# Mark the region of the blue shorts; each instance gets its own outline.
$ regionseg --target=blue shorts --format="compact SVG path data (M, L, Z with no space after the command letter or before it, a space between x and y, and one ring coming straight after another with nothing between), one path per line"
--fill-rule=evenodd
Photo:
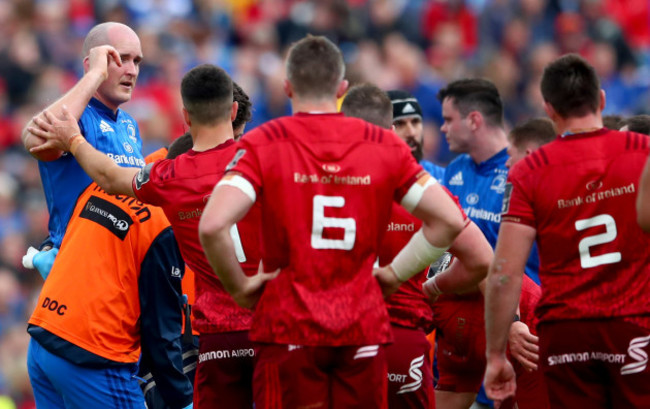
M132 409L145 409L144 398L136 377L137 364L114 367L98 368L83 367L73 364L66 360L51 353L44 348L35 340L31 338L28 351L27 366L36 404L39 409L102 409L107 408Z

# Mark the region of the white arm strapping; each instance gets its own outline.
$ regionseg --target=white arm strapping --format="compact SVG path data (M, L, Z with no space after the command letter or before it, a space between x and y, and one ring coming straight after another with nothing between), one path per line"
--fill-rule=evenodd
M449 247L443 248L436 247L430 244L421 229L414 234L408 243L391 262L391 266L395 273L398 279L404 282L427 267L434 262L446 252Z
M402 199L400 204L410 213L416 208L423 195L425 190L430 186L434 185L437 183L436 179L427 174L427 175L422 176L410 187L408 191Z
M256 193L254 188L252 184L248 180L243 177L238 175L232 176L226 176L220 180L217 184L217 186L222 185L236 187L249 197L253 203L256 201Z

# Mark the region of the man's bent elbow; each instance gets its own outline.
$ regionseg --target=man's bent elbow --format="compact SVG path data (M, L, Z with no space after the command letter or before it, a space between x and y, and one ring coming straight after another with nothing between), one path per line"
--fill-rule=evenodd
M203 213L203 214L199 222L199 238L202 244L210 242L216 240L219 236L222 231L228 231L228 226L221 220L217 217L212 217L207 213Z

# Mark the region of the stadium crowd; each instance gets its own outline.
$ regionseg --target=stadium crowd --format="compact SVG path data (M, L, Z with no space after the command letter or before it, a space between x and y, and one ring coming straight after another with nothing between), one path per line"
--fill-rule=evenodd
M145 155L169 143L186 131L180 107L180 81L189 69L204 62L223 67L251 97L254 117L247 130L291 112L289 101L282 89L286 48L309 33L324 35L340 46L347 66L346 78L353 84L369 81L384 89L408 89L420 102L425 126L424 158L444 166L454 157L441 133L442 109L437 92L456 79L481 76L494 82L504 102L506 128L544 113L539 84L544 66L562 54L573 51L582 55L594 66L608 98L604 113L628 116L645 112L650 99L650 6L646 1L590 0L458 0L443 1L331 0L318 1L280 0L239 1L141 0L8 0L0 3L0 409L35 407L25 365L29 336L24 329L43 283L37 271L22 268L22 257L29 246L38 246L47 235L48 216L36 161L27 154L19 138L22 129L32 116L64 94L83 73L78 52L89 28L102 21L120 21L134 28L141 40L144 57L133 99L122 107L138 121Z

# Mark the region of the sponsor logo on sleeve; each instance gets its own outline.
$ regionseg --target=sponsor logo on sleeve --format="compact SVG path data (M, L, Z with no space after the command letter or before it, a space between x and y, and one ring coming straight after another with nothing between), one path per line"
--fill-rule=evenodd
M81 212L80 217L94 222L104 227L121 240L124 240L129 231L130 227L133 223L133 219L123 210L119 207L101 198L95 196L91 196Z
M181 278L181 270L179 267L173 266L172 265L171 272L171 277L177 278Z
M225 170L226 172L231 170L232 169L238 164L239 160L243 157L247 150L243 149L239 149L236 153L231 161L227 166Z
M135 181L135 186L137 190L140 190L142 186L150 180L150 173L153 166L153 163L149 163L151 164L148 164L139 171L136 176Z
M503 199L501 213L502 215L506 214L509 210L509 208L512 192L513 187L512 183L506 183L504 190L504 194Z

